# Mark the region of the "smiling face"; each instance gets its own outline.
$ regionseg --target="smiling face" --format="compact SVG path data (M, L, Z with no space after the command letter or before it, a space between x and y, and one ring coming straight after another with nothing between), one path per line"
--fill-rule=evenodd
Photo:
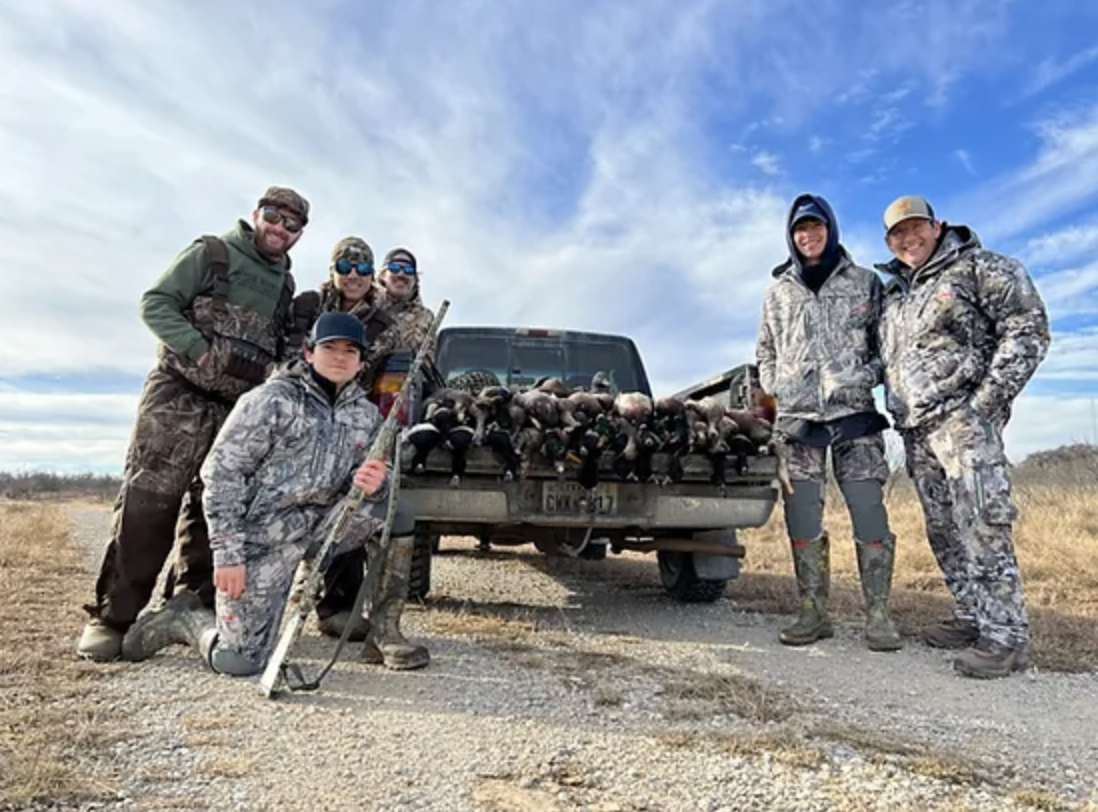
M826 224L818 219L810 218L803 218L794 225L792 231L793 242L806 264L811 265L818 263L826 248L828 237L828 229Z
M283 207L264 206L253 211L254 245L261 254L270 259L277 260L283 258L300 238L303 232L303 223L299 215Z
M933 255L942 231L942 223L921 217L915 217L900 221L887 232L885 239L886 243L891 252L904 264L913 269L921 268Z

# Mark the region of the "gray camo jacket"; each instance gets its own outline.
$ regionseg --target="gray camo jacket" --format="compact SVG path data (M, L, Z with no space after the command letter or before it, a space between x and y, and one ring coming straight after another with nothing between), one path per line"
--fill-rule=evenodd
M323 516L350 488L354 471L362 464L383 420L357 381L347 385L332 404L302 363L276 372L266 382L242 396L229 415L202 466L201 475L205 485L203 504L209 527L215 566L226 567L244 563L262 551L249 548L272 543L291 544L302 541ZM387 496L388 483L369 500L377 501Z
M880 332L886 380L886 404L900 430L938 423L952 410L967 403L1001 428L1008 422L1012 404L1047 353L1051 341L1046 307L1021 261L983 249L977 235L966 226L949 226L931 260L914 272L897 260L877 267L891 276L885 288Z
M766 293L756 347L761 386L777 398L780 416L824 423L858 413L877 412L872 392L882 376L876 341L882 283L874 272L856 265L844 249L842 259L816 295L800 279L791 260L773 269L777 280Z

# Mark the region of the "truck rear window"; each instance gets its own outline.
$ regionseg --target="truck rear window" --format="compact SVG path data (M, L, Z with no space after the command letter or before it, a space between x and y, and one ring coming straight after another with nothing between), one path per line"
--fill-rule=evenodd
M610 379L614 391L635 391L639 389L637 366L639 362L628 345L609 341L571 340L557 337L538 339L520 336L485 336L450 334L441 337L437 366L446 380L472 369L492 371L503 384L515 386L531 386L544 377L560 377L568 386L588 388L595 372L604 372Z

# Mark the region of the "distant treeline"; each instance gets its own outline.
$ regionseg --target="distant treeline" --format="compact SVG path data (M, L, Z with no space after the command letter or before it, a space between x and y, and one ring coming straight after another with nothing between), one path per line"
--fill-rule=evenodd
M22 472L18 473L0 472L0 495L6 498L13 499L48 498L61 496L70 498L113 499L117 494L121 485L121 478L117 476L85 473L79 474L60 474L41 472Z

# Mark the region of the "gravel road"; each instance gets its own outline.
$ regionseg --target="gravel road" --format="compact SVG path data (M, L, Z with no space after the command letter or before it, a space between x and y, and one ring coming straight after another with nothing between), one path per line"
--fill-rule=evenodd
M654 557L626 555L601 562L548 559L525 547L482 554L460 540L446 543L434 562L433 591L425 606L408 609L404 630L429 646L434 660L422 671L399 674L360 664L353 645L319 692L266 700L254 683L211 675L191 652L178 646L143 664L123 667L99 692L102 702L132 718L136 735L114 745L112 756L126 777L121 798L88 809L337 810L440 810L490 812L689 810L913 810L1096 809L1098 785L1098 674L1035 673L986 683L955 677L945 656L912 641L898 654L869 654L855 627L840 627L834 640L799 650L777 644L777 631L789 618L743 612L735 604L735 587L716 605L684 606L670 603L659 586ZM106 510L71 510L75 539L88 550L89 590L107 527ZM332 646L309 629L297 660L316 668Z

